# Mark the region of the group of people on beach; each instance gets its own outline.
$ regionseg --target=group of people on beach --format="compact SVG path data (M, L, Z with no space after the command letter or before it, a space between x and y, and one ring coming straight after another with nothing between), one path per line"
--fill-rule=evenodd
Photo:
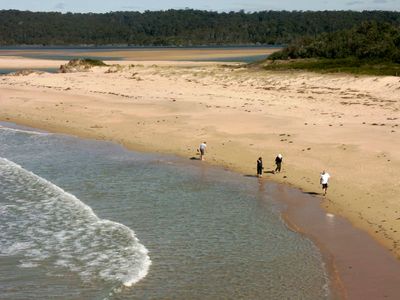
M324 170L323 170L320 175L320 183L322 187L323 191L323 195L325 196L327 192L330 175ZM282 154L278 154L275 159L275 163L276 167L272 172L273 174L281 172L283 158ZM260 179L262 177L263 169L264 169L263 164L262 157L259 157L257 161L257 175Z
M275 159L275 163L276 167L272 172L273 174L281 172L281 168L283 160L283 158L282 154L278 154ZM263 164L262 157L259 157L257 161L257 175L260 179L262 177L263 169L264 169Z
M323 195L325 196L327 192L330 175L324 170L323 170L320 175L320 183L322 187L323 191ZM272 172L273 174L281 172L283 158L282 154L278 154L275 159L275 163L276 167ZM257 168L257 175L260 179L262 177L263 169L264 169L263 164L262 157L259 157L256 164Z
M323 195L325 196L327 192L329 179L330 179L330 175L324 170L323 170L320 175L320 183L322 187L323 191ZM282 154L278 154L275 158L275 168L272 172L273 174L280 173L281 171L282 166L283 158ZM261 178L262 176L263 170L263 168L264 170L262 156L257 159L256 165L257 173L257 177ZM205 153L207 145L206 142L202 142L204 143L201 143L198 150L200 153L200 160L204 160Z

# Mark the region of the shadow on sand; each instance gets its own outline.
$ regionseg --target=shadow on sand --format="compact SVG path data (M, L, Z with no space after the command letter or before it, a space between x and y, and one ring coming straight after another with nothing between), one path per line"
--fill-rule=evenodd
M321 193L313 192L303 192L306 194L315 196L319 195L323 195Z

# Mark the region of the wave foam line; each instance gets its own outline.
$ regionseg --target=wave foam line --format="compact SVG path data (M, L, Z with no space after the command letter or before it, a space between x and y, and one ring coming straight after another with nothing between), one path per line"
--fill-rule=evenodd
M123 224L99 218L90 207L71 194L65 191L56 185L13 162L5 158L0 158L0 191L4 202L9 205L1 205L0 216L2 220L0 224L0 255L11 255L20 254L25 256L19 267L36 267L41 261L52 259L55 267L67 268L77 273L86 281L90 281L96 278L113 282L121 282L124 286L129 287L136 283L147 275L151 262L147 249L139 241L132 230Z
M6 127L0 125L0 130L13 132L24 133L35 135L49 135L52 133L41 132L30 130L26 130L18 129L14 128Z

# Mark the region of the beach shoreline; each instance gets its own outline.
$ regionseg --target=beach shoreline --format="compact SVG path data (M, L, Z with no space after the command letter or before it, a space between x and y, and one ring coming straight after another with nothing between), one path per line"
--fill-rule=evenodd
M396 299L400 292L397 279L400 275L400 261L366 232L355 227L347 220L340 216L325 212L318 201L309 201L318 199L295 188L288 187L290 196L279 198L286 206L281 215L289 228L311 240L321 252L330 280L331 286L334 291L332 295L334 299Z
M223 224L219 224L218 228L223 228L226 223L228 236L229 236L231 232L230 222L225 222L230 220L235 223L242 224L243 220L247 220L249 217L248 213L252 216L248 221L250 222L246 225L251 227L254 229L250 232L247 232L248 229L245 229L245 236L250 240L244 243L242 239L242 243L238 242L238 249L235 251L239 257L243 257L244 261L248 262L248 270L250 270L253 265L255 269L260 270L256 272L261 276L255 276L259 278L254 278L254 282L252 279L252 284L255 284L255 282L260 282L260 285L258 285L258 292L254 292L253 296L254 295L261 295L265 294L265 284L266 284L262 278L265 278L264 275L269 278L268 274L273 275L269 271L262 267L260 268L259 262L264 260L259 257L255 257L251 249L262 252L262 257L266 259L265 263L271 262L271 258L275 256L273 249L276 249L275 243L271 243L274 238L278 238L277 243L282 246L288 243L284 241L281 245L279 240L283 237L279 233L281 229L285 237L289 239L289 241L293 239L300 243L298 244L293 242L288 244L288 248L285 247L281 249L282 252L276 253L277 259L281 258L281 255L286 252L291 253L295 252L296 253L301 253L305 254L305 258L308 262L308 254L315 259L316 265L313 266L319 270L316 270L321 277L311 274L315 274L310 272L310 277L306 276L304 277L308 279L314 277L317 284L309 287L313 290L319 290L322 296L323 295L329 296L329 300L330 299L335 299L338 297L330 297L332 295L336 295L336 290L329 289L329 293L327 288L329 283L329 286L331 286L328 279L327 273L325 269L326 264L324 262L321 258L321 254L313 244L308 239L304 239L301 235L290 233L287 227L283 221L279 222L279 217L280 213L283 208L282 203L281 205L280 199L275 199L275 197L271 198L268 191L274 190L275 191L277 187L273 183L265 181L266 180L260 181L255 180L252 178L247 178L240 175L242 174L235 173L228 170L225 170L219 167L208 165L210 164L202 164L198 162L200 161L194 160L190 160L178 157L173 155L153 154L144 153L136 152L135 151L131 152L130 150L124 149L117 144L109 142L99 142L87 139L81 139L74 136L68 135L52 134L45 131L41 131L34 128L22 126L17 125L13 123L4 123L0 122L0 128L3 134L3 130L6 136L13 136L19 136L20 138L25 137L28 146L32 142L32 152L24 150L23 151L24 147L15 152L19 153L20 150L24 154L25 158L29 160L30 156L32 160L39 159L37 160L43 159L44 165L48 164L50 165L72 170L74 170L79 163L79 159L80 153L73 151L75 153L76 159L74 162L69 162L65 166L61 158L61 164L57 164L58 159L54 159L57 157L61 157L68 156L68 153L71 149L68 148L64 150L62 145L65 141L68 145L73 142L71 146L73 148L77 147L78 148L83 146L78 145L85 145L81 149L87 149L93 145L96 149L92 149L93 151L93 155L86 151L83 151L81 154L85 156L92 156L94 160L83 164L87 164L87 167L91 168L92 165L93 167L99 163L101 167L103 162L98 155L103 152L104 154L104 149L107 149L106 153L110 155L110 151L115 154L110 156L110 162L115 161L115 157L117 156L121 159L128 159L128 163L132 157L134 162L137 157L139 161L142 160L147 161L146 167L147 166L151 169L143 168L145 169L142 174L146 176L145 174L152 175L148 173L150 170L157 173L163 172L164 167L169 169L171 168L176 170L181 170L185 175L187 170L189 178L194 175L199 176L197 184L191 180L187 181L186 176L179 172L177 173L183 175L178 175L178 177L183 176L185 182L189 183L189 188L188 192L191 193L191 188L193 183L196 187L203 185L204 189L207 190L210 188L214 190L214 186L219 192L222 187L229 186L234 189L238 188L239 192L241 189L244 193L243 195L237 194L237 196L232 199L228 196L223 196L219 199L209 198L204 200L204 193L203 195L195 193L193 194L192 198L182 197L181 200L176 199L185 203L192 201L189 199L193 199L194 202L198 203L199 207L200 211L196 210L198 215L194 216L187 216L188 223L193 223L197 224L197 220L204 220L201 216L201 208L204 204L201 203L210 203L207 205L208 209L215 210L216 208L218 212L217 207L221 207L221 203L226 203L222 206L228 205L229 207L224 208L224 211L219 212L221 213L220 217L224 219L223 215L226 213L230 215L229 211L231 209L235 210L235 207L241 209L245 208L243 212L238 219L234 220L229 217ZM149 234L147 230L145 234L143 230L146 228L146 225L141 226L132 226L132 224L121 216L122 220L116 214L113 219L114 221L119 222L125 225L132 229L136 229L139 238L143 238L143 241L146 241L145 245L149 244L149 252L157 253L156 257L165 250L165 246L168 250L169 241L167 244L161 243L160 245L157 243L155 244L149 241ZM159 266L160 268L160 262L156 258L154 262L154 268L150 274L149 272L149 278L144 278L143 281L139 282L134 288L133 294L138 293L137 296L144 292L148 289L149 282L153 282L155 276L160 278L160 275L155 275L160 271ZM68 187L68 180L72 180L73 183L76 180L74 175L72 178L70 173L66 178L71 178L63 182L58 181L59 186L66 189L67 191L72 192L73 195L76 195L79 190L79 184L75 184ZM102 199L90 199L86 194L86 197L80 198L87 205L93 208L93 211L100 216L101 215L101 209L98 211L96 210L103 206L101 205L98 206L94 203L98 203ZM216 241L212 239L212 235L220 231L213 225L211 228L211 232L206 233L208 228L205 224L205 232L202 231L202 236L207 240L210 238L212 242L210 243L218 247L224 248L218 243L215 243ZM34 152L38 150L36 147L42 143L44 143L43 146L48 148L45 150L50 152L56 150L54 155L49 161L49 156L45 155L40 159L41 154L37 155L40 157L35 157ZM47 177L41 168L37 168L27 165L25 165L27 162L20 158L16 158L18 162L22 163L22 166L28 167L28 170L35 170L40 173L45 178L52 181L52 176ZM293 257L288 257L288 260L285 259L279 264L280 266L287 265L289 260L295 260L294 264L305 264L304 260L296 260L296 258L292 256ZM134 204L137 200L140 207L140 192L138 192L138 199L136 199L135 195L130 195L126 200L134 207L136 206ZM141 177L137 172L141 173L140 169L135 171L135 163L126 168L125 172L131 172L133 171L132 175L136 174L136 178ZM270 227L275 228L276 225L277 232L271 230L266 228L260 231L259 226L263 226L264 222L268 222L271 221ZM121 169L116 176L120 176L124 178L128 183L133 178L129 179L129 174L125 174ZM255 286L246 284L246 281L244 281L243 290L240 290L243 292L248 289L253 290ZM10 158L14 161L15 158L18 157L18 153L13 159L13 154L6 150L3 156ZM162 209L158 208L159 210L155 209L155 214L158 211L162 213L164 209L165 209L165 213L172 212L172 213L176 210L168 208ZM250 248L245 252L249 254L250 259L249 259L239 254L242 253L243 246L246 250L246 246ZM115 198L115 202L111 207L122 207L117 204L121 201L120 199L124 196ZM237 243L236 239L238 238L237 234L242 231L238 227L235 231L235 237L233 243ZM303 286L302 278L298 278L295 274L295 281L299 280L298 281L299 286ZM152 204L155 199L151 200L153 197L147 198L141 200ZM256 238L253 242L250 236L254 238L253 234L257 234L261 235L259 240ZM93 181L97 181L95 178L99 175L93 174L90 180ZM168 201L172 199L167 196L161 201ZM293 270L291 269L286 271L289 273L287 274L290 278L290 271L293 275ZM210 257L210 261L211 267L215 258ZM281 188L285 191L289 189L289 188L282 186L278 188ZM199 259L202 259L204 248L202 252L201 250ZM174 206L177 200L172 200L173 203L170 203L170 205ZM228 251L227 257L232 257L232 253ZM283 271L285 273L282 269L282 267L278 267L277 272ZM265 244L264 247L258 247L259 243ZM232 274L232 279L237 278L236 274ZM311 252L301 252L305 251L304 246ZM78 177L82 175L78 171L76 175ZM186 242L196 242L190 239ZM124 215L129 218L129 214L132 217L129 213ZM265 237L271 234L270 239ZM273 278L277 279L277 276L272 276L271 279ZM193 273L195 274L199 272L193 270ZM244 269L243 272L238 272L242 274L246 272ZM14 147L11 143L8 147ZM52 173L57 177L58 177L57 173ZM150 236L153 236L154 232L153 228L153 234L150 233ZM183 289L180 293L184 293L184 286ZM154 175L155 176L164 177L161 175ZM87 174L84 170L82 174ZM281 190L277 194L281 195ZM226 280L229 280L230 276L228 276ZM221 248L222 254L225 253ZM271 283L269 283L269 287L271 288ZM296 294L296 290L294 290L294 295ZM103 179L107 181L107 177ZM114 185L112 183L109 188ZM209 185L210 183L213 187L210 187ZM197 200L202 199L202 202ZM253 227L256 223L256 228ZM135 298L140 298L140 295ZM108 185L106 183L106 190ZM171 191L175 190L173 187ZM185 221L181 220L179 223ZM223 229L221 233L225 232ZM115 153L112 149L116 150ZM176 181L181 182L179 179ZM193 206L189 205L188 208ZM103 185L100 182L99 185ZM253 208L249 210L247 208ZM205 219L207 220L209 219L206 217ZM208 224L210 222L204 222ZM229 258L228 261L232 261ZM273 258L272 261L276 261ZM217 263L220 263L219 259ZM196 266L196 262L192 262L195 264ZM101 174L99 179L102 177ZM32 139L31 137L36 137ZM101 171L97 173L102 173ZM124 174L128 176L121 175ZM236 186L231 186L232 184ZM313 264L309 261L311 265ZM299 291L300 294L303 293ZM10 130L7 128L11 128ZM106 157L106 161L108 161L107 159ZM68 159L65 161L69 161ZM210 220L214 218L212 218L208 220ZM125 220L125 222L121 221ZM229 238L226 240L230 240ZM263 292L262 292L264 289L264 294ZM121 297L121 299L123 298L125 297ZM197 225L201 226L200 224ZM182 189L185 190L185 188ZM158 197L155 198L158 199ZM256 208L256 210L253 209ZM313 261L313 259L310 260ZM273 265L270 266L273 267ZM307 280L304 281L307 282ZM7 145L6 147L7 150ZM85 169L87 168L82 168ZM154 180L157 181L159 180ZM168 262L168 257L167 260ZM229 274L231 273L226 273ZM152 291L147 291L150 292ZM198 295L200 294L195 294ZM136 222L137 225L137 221ZM159 256L158 259L159 260ZM144 291L143 290L144 287Z
M383 298L394 299L400 292L400 288L397 284L397 279L400 275L400 262L389 251L363 231L354 227L351 223L341 217L326 213L321 206L319 199L302 191L295 187L259 178L258 177L259 190L263 190L266 182L272 186L267 190L274 191L270 195L279 206L279 211L284 222L289 229L311 240L319 250L329 279L329 299L374 299ZM194 165L198 162L178 156L174 163ZM5 122L0 122L0 126L20 129L21 124ZM203 167L221 169L223 167L198 161ZM22 130L34 130L38 129L25 124ZM42 127L41 132L50 132ZM143 154L150 152L142 149ZM84 139L89 138L85 136L78 136ZM139 150L127 148L131 150L136 152ZM58 134L58 130L51 133ZM230 172L239 173L225 169ZM70 136L70 133L63 133ZM361 253L366 249L366 253Z
M355 226L364 230L390 250L393 255L399 257L400 252L397 246L400 239L399 217L400 205L398 201L400 164L398 122L399 101L394 94L400 87L397 77L362 77L339 74L323 75L304 72L267 72L245 68L239 64L165 62L161 63L125 61L122 67L95 68L90 72L62 74L32 74L28 76L0 76L0 120L51 131L76 135L82 137L113 141L134 150L172 154L188 158L194 156L199 143L205 140L210 147L205 161L247 175L255 173L255 159L262 154L267 168L264 178L299 188L303 193L320 194L319 173L324 168L332 175L331 185L326 198L321 198L321 207L332 214L344 216ZM271 175L273 157L280 152L284 155L283 173ZM29 60L25 58L24 63L29 66Z

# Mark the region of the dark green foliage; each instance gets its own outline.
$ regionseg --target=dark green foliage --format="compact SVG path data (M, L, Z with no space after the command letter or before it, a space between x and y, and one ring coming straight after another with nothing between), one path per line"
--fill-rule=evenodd
M75 61L80 61L82 63L86 65L95 66L106 66L108 65L103 62L103 61L95 59L86 58L82 59L80 59Z
M353 64L359 60L372 62L373 65L378 61L400 63L400 26L387 23L380 23L373 21L369 22L365 22L348 30L343 30L331 33L325 33L315 38L303 38L298 40L279 52L275 53L268 58L274 60L278 59L313 58L338 59L345 59L346 65L350 60Z
M82 59L76 59L70 60L67 64L63 65L60 66L59 72L64 73L70 72L85 71L91 69L92 67L99 66L107 66L103 61L94 59L84 58Z
M288 70L305 70L324 73L346 73L370 75L400 76L400 64L393 62L385 62L381 60L370 60L353 58L349 57L344 59L329 59L325 58L313 59L300 59L288 61L271 61L263 66L266 70L279 70L283 71Z
M241 12L220 13L187 9L150 12L114 12L103 14L73 14L51 13L9 10L0 12L0 46L11 45L157 45L189 46L194 45L224 45L285 44L304 36L313 38L318 35L325 32L332 32L350 28L364 21L371 20L400 25L400 12L372 11L359 12L349 11L334 11L306 12L269 11L249 13ZM359 48L360 55L371 55L372 48L365 52ZM336 51L341 51L332 46L331 55L335 55Z

